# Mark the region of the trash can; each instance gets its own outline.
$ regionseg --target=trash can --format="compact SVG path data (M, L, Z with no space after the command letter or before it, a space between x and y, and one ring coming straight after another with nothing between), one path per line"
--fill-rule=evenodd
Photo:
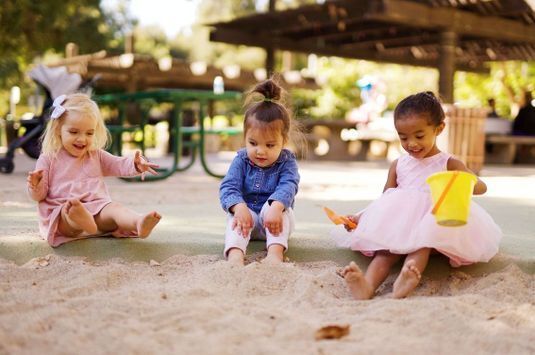
M452 105L445 105L444 110L446 114L445 122L446 126L442 134L438 137L437 142L440 149L453 155L465 163L467 167L478 175L484 165L485 145L485 122L487 114L487 109L483 108L459 108Z

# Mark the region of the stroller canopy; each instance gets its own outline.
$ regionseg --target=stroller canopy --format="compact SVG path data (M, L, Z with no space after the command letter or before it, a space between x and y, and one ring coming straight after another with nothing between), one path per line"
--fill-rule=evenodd
M29 72L30 78L48 90L51 95L52 100L63 94L70 94L76 92L82 83L82 79L80 75L76 73L69 73L65 67L57 67L51 68L40 64Z

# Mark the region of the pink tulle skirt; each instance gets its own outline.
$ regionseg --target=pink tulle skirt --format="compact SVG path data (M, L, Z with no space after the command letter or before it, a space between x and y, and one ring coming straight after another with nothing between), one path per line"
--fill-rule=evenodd
M432 207L431 197L428 192L415 189L392 188L388 190L379 198L370 204L361 214L357 228L348 233L343 226L337 226L330 233L340 247L348 247L355 251L359 251L368 256L372 256L376 251L385 250L395 254L408 254L422 248L433 248L450 258L451 265L455 267L480 262L487 262L498 252L499 244L502 237L502 232L487 212L475 202L471 202L470 211L467 224L459 227L447 227L438 225L430 212Z

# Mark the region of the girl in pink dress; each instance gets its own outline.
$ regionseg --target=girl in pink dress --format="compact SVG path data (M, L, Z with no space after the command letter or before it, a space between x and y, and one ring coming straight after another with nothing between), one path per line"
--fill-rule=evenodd
M438 99L430 92L422 92L408 97L400 102L394 111L394 121L403 149L409 153L392 162L382 196L356 215L346 216L358 224L354 230L340 226L331 232L339 245L351 248L373 258L364 274L353 261L345 267L342 273L354 298L359 299L369 299L373 297L376 290L387 277L392 266L406 255L402 269L393 286L393 297L400 298L407 296L418 284L433 249L449 257L451 265L456 267L477 262L487 262L497 253L502 232L485 210L472 201L467 224L460 227L445 227L437 224L431 212L433 206L429 188L425 181L428 176L436 172L448 170L457 170L472 173L461 161L438 149L436 145L436 137L443 131L445 115ZM473 193L477 195L485 193L487 188L484 182L478 178Z
M153 211L143 216L115 202L112 202L103 178L107 176L128 176L143 175L147 172L156 174L153 168L158 166L145 160L138 151L133 158L115 156L101 149L106 145L109 136L97 104L84 94L75 93L67 96L62 95L55 99L51 116L43 137L41 154L36 164L35 170L29 173L27 179L28 192L31 198L38 202L40 235L53 247L78 239L107 234L111 234L116 237L135 236L146 238L162 217L158 213Z

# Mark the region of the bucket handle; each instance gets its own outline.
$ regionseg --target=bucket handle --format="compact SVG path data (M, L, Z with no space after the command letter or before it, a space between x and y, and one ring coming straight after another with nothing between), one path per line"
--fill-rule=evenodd
M442 192L431 212L432 214L436 214L441 205L442 204L454 181L457 177L459 175L459 171L454 171L454 172L448 183Z

